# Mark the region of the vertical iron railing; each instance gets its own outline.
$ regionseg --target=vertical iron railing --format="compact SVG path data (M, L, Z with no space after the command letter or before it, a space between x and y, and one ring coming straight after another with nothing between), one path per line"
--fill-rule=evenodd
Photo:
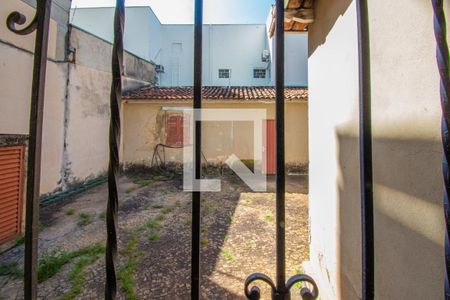
M445 16L443 4L443 0L431 0L434 13L434 31L437 45L436 52L437 63L440 76L440 96L442 111L441 131L443 148L443 157L442 161L443 167L444 191L443 201L445 222L445 265L446 271L445 276L444 291L446 300L450 299L450 285L449 281L450 271L450 243L449 239L450 231L450 205L449 201L450 189L450 171L449 167L450 155L450 135L449 131L450 125L450 79L449 52L447 40L447 32Z
M372 132L371 109L371 85L370 62L370 42L367 0L357 0L358 55L359 59L359 131L360 153L360 181L361 203L361 237L362 271L362 299L367 300L374 299L374 224L373 201L373 173L372 150Z
M201 198L199 186L193 185L192 200L192 225L191 282L191 299L195 300L199 299L200 283L200 248ZM194 101L193 106L194 110L194 114L198 114L202 106L202 42L203 12L203 0L195 0L195 12L194 35ZM201 175L201 121L195 121L195 138L194 161L194 173L195 171L194 181L200 179ZM200 120L200 117L195 117L194 120Z
M260 289L256 286L249 287L256 281L261 281L266 283L271 287L273 300L286 300L290 299L290 289L298 282L307 282L312 285L312 291L307 287L303 287L300 292L303 299L316 299L318 296L318 289L314 281L310 276L303 274L299 274L292 277L286 282L285 249L285 134L284 129L285 125L284 110L284 82L284 65L285 61L284 56L284 0L276 0L276 32L275 39L276 71L275 75L276 85L276 285L267 275L260 273L255 273L246 278L244 290L248 299L255 300L260 299L261 295Z
M109 142L109 156L108 179L108 197L106 218L107 236L105 260L106 268L105 299L115 299L117 291L116 273L117 241L117 226L118 204L119 158L120 132L121 123L120 116L120 110L122 90L123 58L123 40L125 17L125 7L124 0L116 0L114 19L114 37L112 53L112 79L110 97L110 115Z
M37 292L38 248L38 232L39 210L40 181L41 163L42 133L47 59L49 29L51 6L51 0L43 0L37 1L36 8L36 13L34 18L29 25L22 29L17 29L15 24L22 25L26 23L26 17L18 12L14 12L9 15L7 19L7 25L8 29L17 34L22 35L30 34L36 30L31 99L31 105L29 127L28 158L26 200L25 237L24 286L24 298L27 300L37 298Z

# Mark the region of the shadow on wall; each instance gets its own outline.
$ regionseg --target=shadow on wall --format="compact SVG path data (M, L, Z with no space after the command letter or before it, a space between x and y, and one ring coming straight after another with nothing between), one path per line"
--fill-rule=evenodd
M316 16L320 16L320 22L314 23L314 25L309 27L308 40L308 56L310 57L315 51L318 47L326 42L326 38L336 22L347 10L350 5L354 0L342 0L338 1L334 0L316 0L314 6Z
M374 177L375 239L375 278L376 298L381 299L443 299L444 254L443 249L444 233L443 212L442 207L441 146L438 141L422 139L408 139L376 138L373 142ZM338 264L337 271L340 299L360 299L361 283L361 252L359 166L359 141L357 137L338 133L338 155L341 181L339 185L338 224L337 248Z

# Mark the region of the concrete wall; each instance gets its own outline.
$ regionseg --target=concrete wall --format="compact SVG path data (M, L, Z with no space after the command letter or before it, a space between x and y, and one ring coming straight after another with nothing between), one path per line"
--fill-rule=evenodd
M445 266L444 261L444 226L442 200L439 85L435 54L431 2L401 0L391 2L369 1L371 38L373 133L375 232L375 299L443 299ZM354 0L316 0L315 22L309 30L309 83L310 189L311 261L305 267L319 283L323 299L361 299L361 251L358 122L358 67L356 8ZM450 4L445 2L446 13L450 14Z
M266 25L255 25L241 24L223 25L215 24L213 25L204 25L203 36L203 84L211 86L265 86L274 84L274 77L271 69L274 64L261 61L262 50L272 50L273 39L269 40L266 31ZM161 24L155 15L149 7L126 7L125 37L125 48L136 55L163 65L166 72L159 75L159 82L161 86L193 86L193 66L194 30L192 24L180 25ZM286 34L286 85L291 86L307 86L307 34ZM113 8L77 8L72 10L71 23L109 41L113 39ZM253 78L253 68L267 68L266 78L262 79ZM218 68L231 69L231 79L219 79L218 74Z
M192 103L186 102L177 103L173 101L167 102L131 101L124 101L123 108L124 127L123 134L123 164L139 164L150 165L155 146L159 143L164 143L165 139L164 121L167 114L177 112L160 110L164 107L192 107ZM204 122L202 133L204 137L202 141L203 152L209 162L224 162L230 154L234 153L242 159L253 159L253 124L248 122ZM286 108L286 139L289 143L286 148L286 163L291 164L308 164L308 128L307 103L287 103ZM232 108L237 109L254 108L267 109L267 119L275 119L274 103L241 103L237 102L225 103L213 103L213 101L205 101L204 107L217 109L222 108ZM171 150L166 149L166 161L182 162L182 149Z

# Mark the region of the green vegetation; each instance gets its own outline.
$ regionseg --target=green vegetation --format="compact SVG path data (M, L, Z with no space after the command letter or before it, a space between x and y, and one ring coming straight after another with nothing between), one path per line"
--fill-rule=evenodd
M7 262L9 263L4 263L0 264L0 276L8 276L14 278L21 278L23 275L23 270L19 267L17 262Z
M132 187L128 188L125 192L128 194L131 193L137 189L138 188Z
M208 240L204 238L201 238L200 241L201 246L206 246L208 242Z
M273 215L266 215L265 218L265 220L269 222L273 222L274 220L274 219Z
M18 236L15 240L15 245L14 245L15 247L20 245L24 244L25 238L24 236Z
M223 256L224 256L227 261L233 261L235 259L234 255L230 251L226 249L222 249L221 252Z
M158 228L162 225L158 222L158 221L154 219L151 219L144 225L148 228L153 228L151 229Z
M126 296L128 300L138 300L135 290L135 280L134 275L137 270L138 264L139 254L137 254L137 245L139 236L138 235L139 229L130 236L124 251L124 255L127 259L124 265L119 269L118 274L118 280L121 284L121 290Z
M162 210L162 214L168 214L174 210L174 208L172 207L167 207Z
M106 218L106 210L102 211L99 215L99 218L103 220L107 219Z
M74 208L70 208L66 211L66 215L70 216L75 214L75 210L76 211Z
M93 218L92 214L84 212L80 212L78 216L78 223L76 223L80 226L85 226L91 223Z
M297 282L296 284L295 282L295 287L300 290L303 287L301 282ZM294 274L303 274L303 272L302 268L297 268L295 272L297 272Z
M136 177L133 178L133 183L137 184L139 187L140 188L145 187L153 183L154 181L151 179L141 178L136 176Z
M158 232L153 232L148 235L148 240L151 241L156 241L160 239L160 233Z
M160 214L156 216L155 219L157 221L163 221L165 219L165 215L164 214Z
M43 282L58 273L65 264L70 263L73 259L81 257L94 257L102 253L104 253L105 249L103 245L97 243L91 246L88 246L72 252L61 251L57 250L50 252L44 253L39 261L38 278L38 282Z

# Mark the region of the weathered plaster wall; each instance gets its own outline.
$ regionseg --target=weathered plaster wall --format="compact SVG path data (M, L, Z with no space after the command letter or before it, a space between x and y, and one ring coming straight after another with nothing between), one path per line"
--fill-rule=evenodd
M62 170L63 181L65 185L96 177L106 172L108 161L108 136L110 112L109 105L111 82L111 44L83 31L72 27L71 34L71 46L76 49L75 64L70 64L66 109L66 114L65 126L66 130L64 154L64 164ZM130 84L134 87L150 84L154 82L154 65L126 52L124 56L125 72L124 89L130 88Z
M436 64L431 2L401 0L388 2L369 1L371 37L374 181L375 221L375 299L443 299L445 266L443 253L444 231L442 201L439 84ZM318 281L323 299L361 299L360 203L358 123L358 66L356 8L354 0L317 0L316 5L316 21L309 29L309 49L310 189L311 261L305 267ZM450 15L450 4L446 2L446 12Z
M157 102L127 101L123 106L124 125L123 138L123 164L141 164L150 165L154 149L157 144L165 141L164 134L164 113L173 113L173 111L162 111L160 107L192 107L189 102L173 103L175 102ZM253 125L249 122L209 122L203 122L203 136L202 143L203 153L210 162L224 162L232 152L242 159L253 159ZM307 103L288 103L286 107L286 162L292 164L308 164L308 154ZM237 109L254 108L267 109L267 119L275 119L274 103L218 103L204 102L204 108L230 108ZM182 162L182 149L171 150L166 149L166 160Z

